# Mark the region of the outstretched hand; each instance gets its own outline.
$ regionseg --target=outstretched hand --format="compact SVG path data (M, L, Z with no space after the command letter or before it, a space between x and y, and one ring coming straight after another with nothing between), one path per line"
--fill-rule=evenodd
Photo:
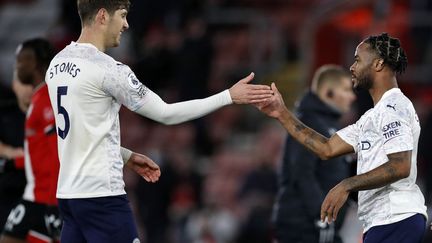
M273 93L272 89L268 85L250 84L254 77L254 73L253 72L246 77L242 79L232 86L229 90L233 103L238 104L254 104L266 101L272 97Z
M280 117L281 114L284 109L286 109L283 99L274 82L271 85L271 89L274 94L270 99L265 100L261 102L256 102L258 103L254 104L260 111L271 117L276 118Z
M133 152L126 165L134 171L141 176L148 182L154 182L158 181L159 177L160 177L161 173L159 166L151 159L144 155L137 153Z

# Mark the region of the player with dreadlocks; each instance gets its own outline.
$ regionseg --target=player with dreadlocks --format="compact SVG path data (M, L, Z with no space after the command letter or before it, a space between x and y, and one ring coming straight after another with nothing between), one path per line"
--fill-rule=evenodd
M359 206L358 211L359 219L363 222L364 232L363 243L421 243L426 227L426 210L424 197L416 183L417 171L416 163L418 142L420 134L420 124L415 110L412 103L401 91L398 87L396 75L404 72L407 66L407 58L399 40L384 33L377 36L370 36L358 45L355 52L355 61L351 67L352 79L355 88L367 89L374 103L374 107L369 110L355 123L340 130L330 138L325 137L300 122L285 106L283 100L274 83L271 85L275 95L270 101L261 103L256 107L269 116L278 119L287 130L291 136L323 159L327 159L354 152L358 155L357 175L343 180L329 191L321 207L321 220L331 222L336 220L339 210L346 201L350 192L359 191L358 202Z

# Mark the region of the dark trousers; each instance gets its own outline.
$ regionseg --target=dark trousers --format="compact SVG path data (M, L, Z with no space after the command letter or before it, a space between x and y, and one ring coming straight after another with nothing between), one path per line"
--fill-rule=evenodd
M426 229L426 220L424 216L420 214L416 214L408 218L398 222L386 225L382 225L373 227L366 232L363 236L363 243L421 243Z
M119 196L114 196L95 198L73 199L59 199L59 209L64 221L61 236L61 243L126 243L139 242L135 224L126 194Z

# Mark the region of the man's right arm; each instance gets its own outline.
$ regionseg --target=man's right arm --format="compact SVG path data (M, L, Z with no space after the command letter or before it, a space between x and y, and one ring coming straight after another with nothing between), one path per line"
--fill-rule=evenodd
M249 84L254 77L253 72L251 74L234 84L231 88L219 93L206 98L186 101L169 104L165 103L159 96L150 90L147 90L145 97L145 102L139 109L133 110L137 113L141 115L167 125L177 124L204 116L224 106L231 104L249 104L263 102L271 98L273 93L268 85Z
M125 106L130 110L143 116L166 125L170 125L177 124L199 118L208 114L224 106L232 104L255 104L261 102L265 102L273 96L273 92L268 85L253 84L249 83L255 78L253 73L240 80L230 88L207 98L191 100L169 104L162 100L157 94L153 92L140 82L132 71L128 66L120 64L115 71L107 72L101 83L101 89L115 98L117 102ZM115 80L113 82L113 75Z
M324 160L339 156L345 154L354 152L354 148L343 140L336 134L329 138L327 138L304 124L294 116L292 112L289 111L285 105L282 97L273 82L271 87L275 95L268 102L264 102L256 105L259 110L271 117L278 119L291 136L308 149Z

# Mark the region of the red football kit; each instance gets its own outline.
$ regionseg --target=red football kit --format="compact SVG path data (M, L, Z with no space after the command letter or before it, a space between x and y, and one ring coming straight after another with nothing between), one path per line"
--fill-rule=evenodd
M47 86L44 82L40 87L36 88L32 98L31 104L27 113L25 125L25 142L24 146L25 156L25 168L27 183L24 194L23 199L34 202L50 205L57 205L56 192L59 166L59 162L57 148L57 140L55 120L50 101Z

